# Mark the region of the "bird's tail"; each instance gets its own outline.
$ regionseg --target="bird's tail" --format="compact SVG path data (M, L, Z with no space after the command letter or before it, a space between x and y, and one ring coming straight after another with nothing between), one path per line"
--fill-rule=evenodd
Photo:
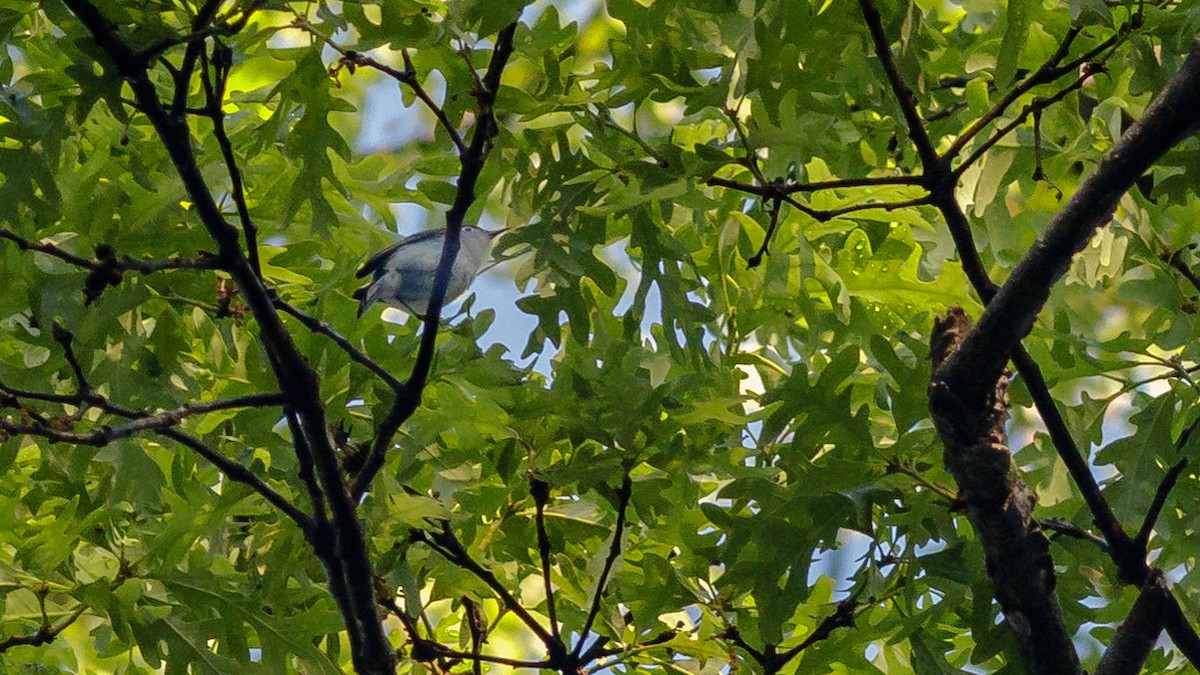
M359 307L357 315L360 319L369 305L367 298L367 292L370 286L369 284L357 289L352 293L352 298L359 301Z

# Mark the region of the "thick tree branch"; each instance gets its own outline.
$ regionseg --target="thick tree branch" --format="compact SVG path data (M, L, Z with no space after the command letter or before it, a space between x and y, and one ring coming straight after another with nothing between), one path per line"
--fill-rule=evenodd
M976 326L943 368L939 377L949 391L968 403L982 401L1018 343L1030 330L1053 285L1066 271L1075 253L1083 248L1097 229L1107 224L1120 198L1146 170L1168 150L1193 131L1200 120L1200 41L1196 41L1180 71L1150 105L1145 114L1102 159L1093 174L1087 179L1052 221L987 307Z
M1140 673L1163 628L1166 606L1170 597L1163 574L1160 570L1154 570L1147 578L1128 616L1120 625L1095 671L1095 675L1136 675Z
M1106 542L1106 549L1118 567L1120 577L1128 582L1141 584L1148 569L1143 552L1136 547L1112 512L1082 454L1076 445L1039 368L1027 351L1018 342L1012 346L1012 359L1046 425L1056 449L1080 490ZM964 271L983 302L989 304L999 289L991 280L976 248L969 224L954 194L955 182L947 164L941 161L935 171L925 177L925 186L930 190L934 205L942 212L961 259ZM874 39L876 49L909 125L921 126L921 121L910 93L901 76L890 51L878 13L863 9ZM1200 667L1200 638L1184 616L1173 596L1170 600L1167 626L1171 637L1193 665ZM1127 37L1128 24L1111 38L1087 53L1059 67L1074 36L1070 34L1042 69L1058 69L1039 76L1057 78L1098 57ZM922 130L910 129L911 135L919 147L928 136ZM1169 87L1185 98L1190 84L1183 83ZM1011 99L994 108L994 119L1020 94L1013 94ZM922 157L936 153L933 147L917 148ZM986 126L988 120L972 127L976 134ZM1130 184L1143 173L1144 169L1128 176ZM1194 79L1194 66L1185 65L1184 71L1192 72L1187 78ZM1187 63L1195 64L1195 45ZM861 0L865 7L871 0ZM1119 194L1112 197L1113 205ZM954 149L946 157L953 157Z
M1005 620L1017 640L1026 668L1032 673L1079 673L1080 665L1056 597L1054 568L1048 552L1049 543L1031 515L1037 498L1018 476L1011 457L1004 425L1008 411L1007 374L997 377L986 399L970 405L961 403L952 391L947 391L939 375L972 328L963 310L953 307L945 317L936 319L931 342L932 375L930 385L930 405L936 427L944 446L944 464L959 485L961 501L984 550L986 567Z

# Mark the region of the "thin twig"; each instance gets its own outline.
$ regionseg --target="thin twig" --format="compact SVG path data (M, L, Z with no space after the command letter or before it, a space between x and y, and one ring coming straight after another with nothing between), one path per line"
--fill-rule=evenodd
M553 655L557 644L561 649L561 641L544 628L499 581L495 575L472 558L465 548L450 529L448 522L443 522L441 528L435 532L415 531L414 538L427 544L436 552L458 567L470 572L486 584L500 599L505 608L513 612L538 638Z
M542 481L534 476L530 476L530 491L535 503L536 510L535 519L537 534L537 541L547 605L547 610L551 632L556 638L560 636L555 604L555 596L551 578L551 547L545 524L545 507L549 499L550 487L546 482Z
M836 179L806 183L796 183L780 185L778 189L785 194L793 194L797 192L811 192L834 189L858 187L885 186L923 186L923 178L919 176L881 176L869 177L858 178Z
M422 86L406 49L402 48L400 51L405 64L405 70L399 70L385 64L358 51L347 49L322 33L304 17L298 13L294 13L292 25L312 35L340 54L343 61L357 67L368 67L387 75L411 90L435 116L454 144L460 156L469 151L456 127L449 118L444 108L435 101Z
M50 623L43 607L43 622L35 632L27 635L12 635L0 641L0 655L16 646L39 646L50 643L82 616L87 609L87 605L80 605L56 623Z
M41 425L20 424L8 419L0 419L0 429L11 434L27 434L43 437L57 442L102 447L116 440L127 438L143 431L160 431L177 426L186 417L227 409L281 405L285 399L282 395L273 393L251 395L237 398L198 403L138 418L121 425L104 427L84 433L48 428Z
M1068 52L1070 46L1081 31L1081 27L1075 26L1070 27L1056 51L1035 71L1014 87L988 111L956 138L944 155L948 160L957 157L968 144L990 124L1001 116L1019 98L1038 86L1050 83L1071 72L1076 72L1081 65L1088 63L1110 48L1114 48L1129 37L1132 24L1128 22L1119 28L1117 32L1088 52L1066 63L1062 63Z
M1065 99L1068 95L1081 88L1091 75L1088 71L1077 78L1061 90L1050 97L1036 99L1029 105L1024 107L1021 113L1012 120L999 128L954 169L953 174L955 181L968 169L1001 140L1015 129L1023 124L1032 116L1039 116L1044 109Z
M326 336L345 352L351 360L365 367L381 379L395 392L399 394L404 390L404 383L394 376L385 368L356 347L344 336L339 333L329 324L303 312L276 295L274 301L277 308L299 320L307 328L314 333Z
M207 270L219 268L215 257L185 258L171 258L159 260L139 260L124 255L116 259L118 269L133 271L144 274L169 270L200 269ZM33 241L20 236L6 228L0 228L0 238L14 242L22 250L32 250L52 256L79 268L94 271L102 269L106 266L106 262L95 259L86 259L71 253L54 244Z
M621 552L627 511L632 494L632 479L627 469L620 485L616 492L618 502L617 517L612 541L594 592L590 609L582 629L579 634L579 639L572 653L575 658L579 657L588 638L595 620L599 613L602 599L609 575Z
M1200 275L1198 275L1183 261L1182 256L1183 252L1186 248L1178 250L1163 255L1162 259L1166 261L1168 265L1178 272L1200 293Z
M1037 523L1044 530L1094 544L1107 554L1111 554L1111 550L1106 540L1064 519L1038 519Z
M257 236L258 230L249 213L242 176L226 130L223 103L229 71L232 65L232 50L215 39L211 63L206 50L201 50L201 80L205 93L207 113L212 122L214 136L219 146L231 180L232 194L246 242L247 259L255 274L261 279L262 275ZM210 74L210 69L215 70L215 74Z
M83 379L77 392L72 395L43 394L16 389L0 384L0 392L12 399L9 403L18 403L20 398L74 406L82 409L86 406L93 406L105 412L132 420L126 424L113 427L105 426L89 434L77 434L58 429L39 415L28 415L37 423L33 425L18 425L10 419L0 419L0 428L9 433L23 433L58 442L78 443L99 446L141 431L152 431L186 446L214 465L231 480L245 484L289 517L306 533L311 528L312 520L248 468L222 455L198 440L175 428L180 421L190 416L234 408L279 405L283 398L281 394L263 394L199 403L156 414L131 409L113 403L91 390Z
M587 114L603 127L611 129L635 142L645 153L655 160L656 165L664 169L669 168L670 164L666 157L647 142L634 130L628 130L613 120L607 108L601 108L599 113L590 109L586 110Z
M929 195L911 199L888 202L867 202L845 206L835 209L819 212L824 216L823 220L826 220L861 211L878 209L886 211L890 211L932 204L932 199Z
M1167 473L1159 484L1154 498L1144 518L1142 525L1134 539L1134 544L1144 553L1146 552L1150 537L1167 498L1177 482L1179 477L1188 465L1187 457L1178 461Z
M229 479L246 485L287 516L307 535L313 530L313 519L296 507L291 502L268 485L262 478L246 467L220 454L198 440L175 428L156 429L158 434L171 439L192 450L215 466Z
M782 203L781 197L776 197L771 200L770 217L769 226L758 251L747 260L747 269L753 269L759 266L763 257L767 252L777 226Z

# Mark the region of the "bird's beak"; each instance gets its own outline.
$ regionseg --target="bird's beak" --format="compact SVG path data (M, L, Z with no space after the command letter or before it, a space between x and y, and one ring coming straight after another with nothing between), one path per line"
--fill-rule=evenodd
M493 240L500 235L508 231L505 229L498 230L492 231L487 232L489 238Z

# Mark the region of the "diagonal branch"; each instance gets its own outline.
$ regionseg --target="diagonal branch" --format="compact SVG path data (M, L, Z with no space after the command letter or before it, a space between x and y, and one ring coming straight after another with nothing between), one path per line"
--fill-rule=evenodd
M347 338L339 333L329 324L303 312L276 295L274 302L277 308L299 320L304 326L314 333L326 336L347 354L350 359L365 367L385 382L392 390L398 394L404 390L404 384L381 365L352 344Z
M174 428L157 429L158 434L171 439L192 450L214 465L231 480L245 484L282 512L298 525L303 532L310 533L314 524L312 518L296 507L286 498L269 486L263 479L246 467L222 455L198 440Z
M1092 49L1070 61L1063 63L1069 52L1070 47L1081 31L1080 27L1072 26L1067 32L1056 51L1035 71L1030 74L1001 98L993 107L973 123L956 138L944 155L947 159L952 159L960 155L964 148L990 124L1001 117L1009 107L1021 97L1039 86L1051 83L1064 76L1071 73L1101 57L1105 51L1113 50L1130 37L1135 23L1141 19L1134 17L1119 27L1115 33Z
M350 493L354 500L361 499L382 467L397 430L418 408L431 368L441 314L453 264L460 247L460 236L467 211L475 201L475 188L499 128L496 122L493 106L500 87L500 78L514 49L513 41L517 25L515 21L500 32L497 36L488 68L482 79L483 89L477 93L477 118L468 148L459 157L461 170L456 186L456 197L447 215L447 230L424 321L421 341L410 376L385 417L379 424L367 460L351 486Z
M1182 258L1184 249L1180 249L1172 252L1163 254L1162 258L1171 267L1179 273L1200 293L1200 275L1193 271Z
M1151 104L1144 115L1101 160L1094 173L1083 182L1064 208L1058 213L988 305L975 328L967 335L961 347L944 366L938 378L963 401L973 402L982 401L1020 340L1029 332L1053 285L1066 271L1075 253L1086 245L1095 231L1108 223L1120 198L1146 170L1168 150L1193 131L1200 122L1200 43L1198 39L1179 72Z
M1134 540L1134 545L1141 551L1144 557L1147 550L1149 539L1168 496L1176 484L1179 477L1188 464L1188 460L1184 457L1170 469L1157 488L1155 496L1145 516L1141 527Z
M951 308L945 316L935 319L930 350L932 373L929 388L930 411L944 447L943 462L959 487L964 510L980 540L984 552L987 572L1005 621L1017 641L1026 668L1033 673L1079 673L1078 658L1055 593L1055 570L1048 552L1049 542L1032 517L1037 497L1019 477L1011 456L1005 426L1008 410L1008 373L992 379L992 390L980 401L963 401L942 380L942 372L971 331L971 322L960 308Z
M1110 644L1096 668L1095 675L1136 675L1141 673L1147 659L1163 629L1166 607L1171 597L1161 570L1153 570L1142 585L1141 591L1128 616L1119 626Z
M1081 492L1106 543L1106 549L1118 568L1120 577L1128 582L1140 583L1148 570L1143 553L1139 552L1113 513L1075 442L1038 366L1018 341L1012 348L1012 359L1046 426L1055 448ZM984 303L990 303L999 289L991 280L976 248L969 223L954 194L955 185L949 167L942 161L935 173L926 177L934 204L943 214L961 260L964 272ZM908 111L914 103L893 58L877 12L864 9L878 54L909 123L920 126L920 119L915 109ZM1194 666L1200 667L1200 637L1184 616L1176 599L1172 597L1168 606L1167 628L1172 639ZM1095 58L1124 39L1120 33L1109 40L1064 66L1064 74ZM926 134L914 130L911 135L917 140ZM873 7L873 0L859 0L863 5ZM935 152L931 144L921 155ZM1132 174L1131 182L1145 170ZM1188 90L1187 84L1175 89Z
M419 541L426 543L436 552L455 565L469 572L482 581L497 595L506 609L514 613L538 638L550 653L552 661L563 652L562 642L543 627L499 581L494 573L480 565L469 553L450 529L448 522L443 522L440 529L435 532L414 531L413 536Z
M860 7L866 21L876 53L882 64L892 90L897 99L908 128L910 137L916 146L924 174L928 176L936 171L943 160L938 156L920 117L917 107L917 100L912 90L904 80L890 48L890 43L884 31L882 20L873 0L859 0Z
M626 469L621 485L617 490L618 509L612 542L601 572L598 578L590 609L576 645L572 655L578 658L589 635L600 610L600 606L609 575L621 552L627 511L632 494L632 487L631 476Z
M1094 73L1089 68L1068 85L1049 97L1038 98L1022 109L1021 113L1012 120L998 129L955 168L953 174L956 181L974 164L1001 140L1014 130L1022 125L1032 116L1036 121L1045 109L1060 102L1070 94L1080 89ZM1041 166L1039 157L1037 167Z

